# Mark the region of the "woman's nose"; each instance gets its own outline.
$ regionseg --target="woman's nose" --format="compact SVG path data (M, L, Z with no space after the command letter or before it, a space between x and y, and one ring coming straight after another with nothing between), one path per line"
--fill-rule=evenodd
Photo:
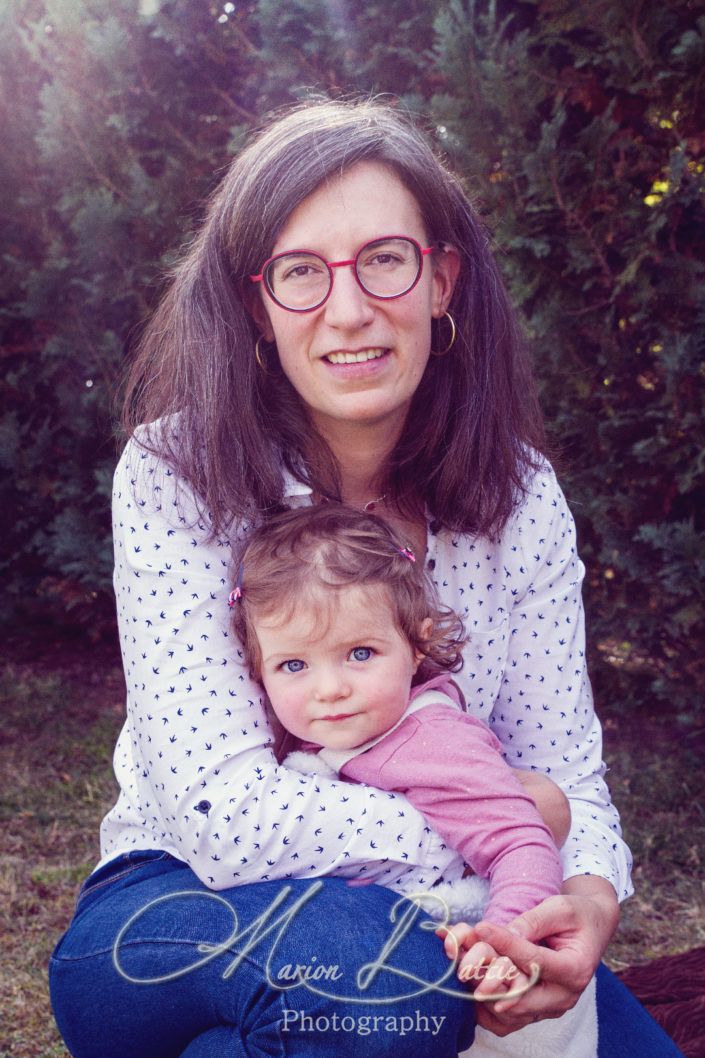
M359 286L352 265L346 265L333 269L333 279L331 292L324 306L325 320L329 325L340 329L353 330L364 326L374 318L373 299Z

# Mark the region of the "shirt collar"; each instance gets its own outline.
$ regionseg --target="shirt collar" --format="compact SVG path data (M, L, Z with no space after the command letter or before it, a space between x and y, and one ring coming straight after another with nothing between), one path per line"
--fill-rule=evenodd
M284 498L289 499L308 497L312 496L312 491L311 487L305 484L293 476L287 469L283 469L283 492Z

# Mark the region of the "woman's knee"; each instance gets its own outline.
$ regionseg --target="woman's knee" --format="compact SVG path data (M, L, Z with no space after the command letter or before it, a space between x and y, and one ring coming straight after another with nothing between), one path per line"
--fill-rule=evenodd
M474 1014L435 935L419 925L424 916L414 905L382 887L351 888L339 879L268 883L212 893L187 870L118 882L75 920L53 958L52 993L58 1023L69 1044L94 1032L82 1007L82 995L101 994L106 996L104 1032L121 1038L161 1036L158 1052L154 1038L148 1054L180 1055L185 1047L208 1048L215 1027L230 1026L235 1031L230 1050L236 1055L237 1032L247 1026L247 1050L256 1055L256 1039L262 1037L261 1053L266 1055L279 1034L289 1041L288 1053L315 1053L322 1040L337 1053L358 1053L365 1040L375 1042L369 1053L426 1053L445 1057L470 1044ZM79 1057L96 1053L82 1044L74 1050ZM446 995L446 989L456 992L462 999Z

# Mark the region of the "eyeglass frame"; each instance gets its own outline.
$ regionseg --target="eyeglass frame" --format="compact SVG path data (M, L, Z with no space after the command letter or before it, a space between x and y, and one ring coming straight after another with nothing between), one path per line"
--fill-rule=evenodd
M326 303L332 293L334 277L333 269L339 267L352 266L354 278L363 293L378 300L389 301L405 296L413 290L420 280L423 270L423 258L436 250L436 246L423 248L419 241L410 236L397 234L383 236L367 240L358 250L353 259L337 261L328 261L316 251L308 249L298 249L288 250L272 256L265 261L259 274L248 277L253 282L261 282L266 292L273 302L285 311L300 313L316 311ZM412 244L418 253L419 265L415 280L408 288L399 294L385 295L374 294L363 285L357 270L357 262L361 253L370 245L394 239L402 239ZM291 308L277 299L265 277L269 266L275 261L287 256L297 254L308 254L317 258L325 264L328 270L330 281L328 291L324 298L315 305L305 308Z

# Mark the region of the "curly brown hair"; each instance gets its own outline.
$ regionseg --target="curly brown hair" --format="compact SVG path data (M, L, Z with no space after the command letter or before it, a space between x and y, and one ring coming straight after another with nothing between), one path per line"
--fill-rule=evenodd
M367 587L379 592L391 606L395 627L424 658L416 677L425 678L442 671L457 672L462 666L462 648L467 638L461 619L454 611L440 604L434 584L420 563L416 562L381 518L335 502L285 511L259 527L250 530L233 558L238 597L233 603L233 629L243 645L254 678L261 678L261 655L254 624L257 618L280 616L284 622L291 620L297 610L309 603L320 607L322 596L351 585ZM432 624L429 634L423 635L429 617Z

